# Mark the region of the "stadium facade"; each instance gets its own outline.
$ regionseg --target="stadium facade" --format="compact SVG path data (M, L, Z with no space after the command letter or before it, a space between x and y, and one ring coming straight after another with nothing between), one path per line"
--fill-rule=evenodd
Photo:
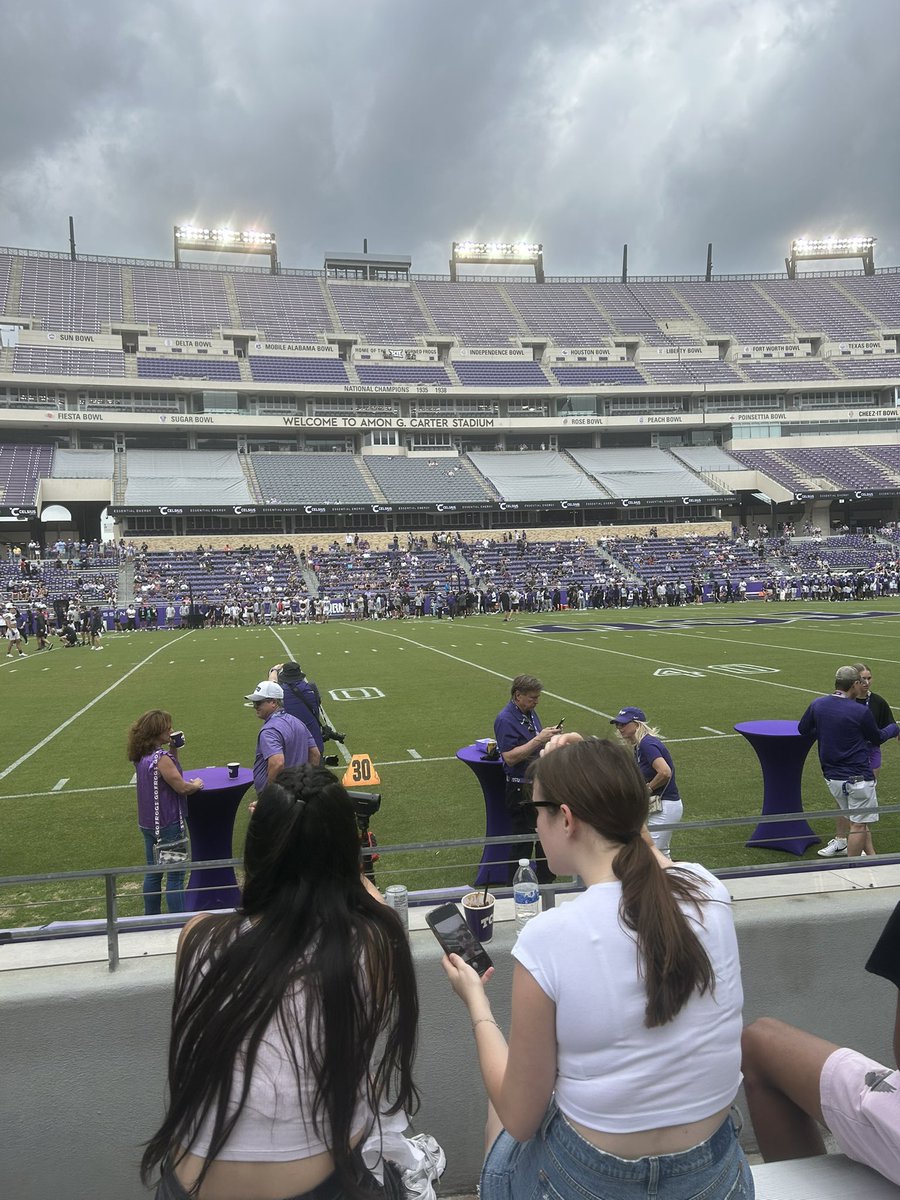
M51 503L68 507L82 536L96 536L100 511L109 510L126 536L287 535L317 531L565 526L650 522L769 519L864 525L897 519L900 478L898 437L900 270L642 279L488 277L449 279L349 262L321 271L166 262L0 249L0 515L34 526Z

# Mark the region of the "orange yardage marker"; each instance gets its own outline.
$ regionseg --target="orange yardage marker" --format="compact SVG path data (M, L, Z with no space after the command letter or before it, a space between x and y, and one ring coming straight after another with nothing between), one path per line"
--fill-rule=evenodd
M342 779L343 786L347 788L358 787L367 787L371 785L380 785L381 781L379 776L369 755L365 754L353 754Z

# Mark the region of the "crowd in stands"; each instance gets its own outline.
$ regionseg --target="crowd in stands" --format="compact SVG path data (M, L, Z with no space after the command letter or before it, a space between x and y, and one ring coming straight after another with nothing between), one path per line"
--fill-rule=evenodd
M56 599L75 600L106 605L115 602L117 589L117 562L115 556L94 555L82 557L69 556L67 551L62 556L55 546L48 548L50 556L44 558L25 553L18 547L14 547L11 553L0 561L0 587L9 601L28 606L50 605Z
M243 604L256 598L268 603L275 598L296 595L307 590L301 562L292 546L287 545L264 549L246 546L213 550L200 544L193 550L150 551L143 545L134 554L134 592L147 602L176 601L186 604L192 599L209 604Z
M97 604L107 613L110 629L174 627L189 623L224 625L308 623L338 616L355 620L551 612L566 608L575 610L680 607L705 602L736 603L757 595L768 600L861 600L900 594L900 524L888 524L876 531L850 533L847 529L825 539L809 522L799 538L789 522L772 531L763 524L714 536L660 537L655 529L640 538L607 533L546 541L532 541L524 529L464 536L459 532L395 535L386 548L375 549L363 535L349 533L326 544L298 550L291 545L151 550L146 543L57 540L42 548L36 541L13 545L0 560L0 587L19 612L75 606L76 614ZM119 567L133 570L132 594L119 596Z

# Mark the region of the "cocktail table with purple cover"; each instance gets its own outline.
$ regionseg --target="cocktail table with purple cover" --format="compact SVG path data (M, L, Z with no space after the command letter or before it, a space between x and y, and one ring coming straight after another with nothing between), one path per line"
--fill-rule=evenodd
M236 779L229 778L227 767L209 767L202 769L183 769L184 779L202 778L204 785L203 789L187 797L187 823L190 836L191 860L199 861L233 858L233 834L235 818L242 799L254 780L250 768L240 768ZM236 908L240 901L240 892L233 867L193 868L186 888L185 903L186 911Z
M457 750L456 757L470 767L475 774L481 787L484 799L486 820L485 837L498 837L511 834L511 827L505 804L505 777L502 760L499 756L494 760L485 759L480 748L475 744ZM496 843L485 845L474 885L483 886L487 884L504 885L509 882L509 862L518 855L515 844Z
M800 735L797 720L758 720L733 725L734 729L746 738L757 754L762 769L763 781L762 816L788 814L792 817L784 822L759 823L746 846L777 849L799 855L821 840L799 813L803 812L801 786L804 764L815 739Z

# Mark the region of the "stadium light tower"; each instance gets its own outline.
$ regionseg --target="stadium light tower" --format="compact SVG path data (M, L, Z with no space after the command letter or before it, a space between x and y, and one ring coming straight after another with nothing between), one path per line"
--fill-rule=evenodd
M227 227L207 228L191 225L175 225L174 230L174 261L176 269L181 266L181 250L195 250L207 252L241 254L264 254L269 257L271 274L277 274L277 247L275 234L251 229L240 231Z
M875 238L865 236L812 238L804 236L792 240L789 258L785 259L788 277L792 280L796 278L798 261L806 261L841 258L861 258L865 275L875 275L874 254Z
M458 280L457 264L462 263L507 264L528 264L534 267L536 281L541 284L545 280L543 263L542 244L523 242L479 242L467 240L452 243L450 263L450 278L454 282Z

